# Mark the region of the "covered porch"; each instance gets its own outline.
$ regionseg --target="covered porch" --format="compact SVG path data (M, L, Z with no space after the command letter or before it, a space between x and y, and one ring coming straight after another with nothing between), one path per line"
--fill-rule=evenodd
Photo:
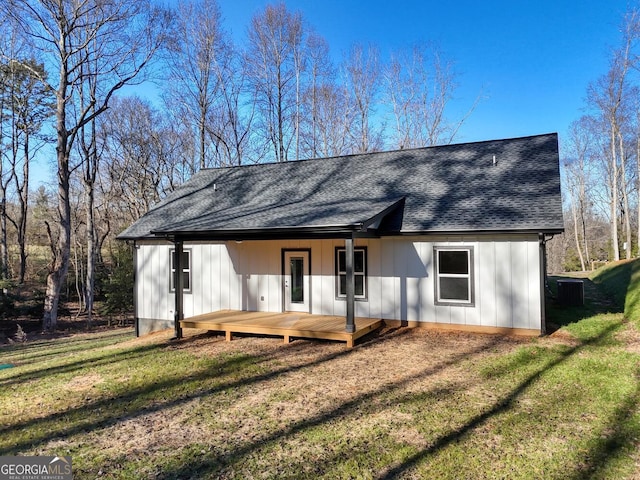
M166 239L174 245L171 268L175 289L174 327L176 338L182 338L182 328L197 328L226 332L227 340L231 340L233 333L251 333L283 336L287 344L292 337L325 339L343 341L351 348L357 339L383 325L382 320L363 316L356 318L355 241L360 238L379 238L381 231L394 230L399 216L402 212L405 199L401 197L392 201L385 199L366 204L365 208L359 205L355 213L348 209L347 219L355 219L344 223L295 226L265 226L257 229L185 230L173 227L151 231L153 235ZM191 286L188 280L191 269L191 262L185 254L185 243L192 244L202 242L227 242L237 246L247 242L260 242L265 241L280 242L281 265L279 271L271 267L270 274L279 278L281 305L268 308L272 313L258 313L255 305L245 304L234 306L238 310L224 310L185 318L184 307L185 284ZM336 290L331 289L332 294L344 301L344 313L340 315L319 315L311 312L335 312L335 309L312 308L310 280L312 275L311 262L312 249L308 244L324 241L338 241L343 260L324 274L336 281ZM241 291L245 291L250 277L255 274L257 267L253 265L242 273ZM363 260L360 265L359 299L366 297L366 288L363 281L366 268ZM312 210L310 220L318 221L324 215L323 211ZM307 245L289 246L287 242L303 242ZM254 295L262 301L271 296L267 295ZM272 251L267 263L272 262L275 257ZM236 263L243 256L235 252ZM242 271L233 265L233 272ZM234 255L230 254L232 264Z
M309 338L342 341L346 343L348 348L352 348L356 340L369 333L383 326L383 320L370 318L356 318L354 332L345 331L345 316L318 315L303 313L294 313L290 312L278 313L226 310L190 317L180 321L180 328L193 328L224 332L227 341L231 341L234 333L243 333L282 336L286 344L295 338Z

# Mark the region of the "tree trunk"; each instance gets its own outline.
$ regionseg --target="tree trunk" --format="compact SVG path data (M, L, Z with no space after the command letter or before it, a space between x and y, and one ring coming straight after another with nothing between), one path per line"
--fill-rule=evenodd
M616 136L615 119L612 120L610 146L611 148L611 187L610 210L611 219L610 230L610 239L612 244L613 260L616 261L620 260L620 257L618 241L618 227L617 223L618 183L617 181L618 177L617 153L616 142Z
M640 133L636 139L636 155L637 165L636 163L637 169L637 181L636 185L637 195L640 195ZM638 225L637 236L638 256L640 256L640 201L638 201L637 206L637 211Z
M586 261L590 266L590 254L588 241L587 234L587 226L585 216L586 207L587 203L586 195L585 191L584 178L581 178L580 185L580 216L584 246L584 253ZM581 170L584 171L584 166Z
M625 256L626 260L631 258L631 235L630 212L627 190L626 171L626 164L625 153L622 135L618 134L619 144L619 154L621 161L620 167L621 185L622 197L624 213L623 217L624 221L625 244L626 244Z
M300 108L301 104L300 95L300 72L299 57L298 59L299 52L296 51L294 54L295 71L296 79L296 98L295 121L295 138L296 160L300 160Z
M8 265L8 254L7 231L6 202L5 190L3 187L2 192L2 198L0 198L0 280L7 280L9 276ZM5 286L0 292L6 294L7 290Z
M23 183L19 191L19 195L20 211L19 216L17 238L18 242L20 259L19 274L18 279L20 284L24 284L26 273L27 254L26 249L27 240L26 237L28 217L29 199L29 165L30 161L29 148L29 134L26 132L24 143ZM16 187L18 182L16 175Z
M277 82L278 80L277 87L277 134L278 152L279 156L278 161L282 162L286 161L285 155L284 140L284 128L283 124L284 120L283 115L283 89L281 77L280 66L278 67Z
M72 263L73 267L75 291L78 298L78 308L76 316L76 320L80 315L81 313L85 311L85 300L84 295L85 289L82 283L84 280L84 271L82 267L82 254L80 242L77 237L77 229L72 232L73 256L73 261ZM77 253L80 247L80 255Z
M57 318L60 295L68 270L70 257L71 227L71 216L69 192L69 181L70 177L69 162L69 153L68 149L69 137L66 127L66 104L68 75L65 61L61 63L59 89L56 93L56 119L57 141L56 151L57 157L58 203L58 225L59 233L56 244L52 246L55 253L51 271L48 275L44 302L43 325L43 331L54 331L57 326ZM65 45L63 44L60 51L64 51Z
M8 250L7 227L6 196L7 194L7 187L3 181L3 163L0 158L0 280L8 280ZM2 131L4 107L4 100L0 105L0 140L2 137ZM0 296L7 294L7 288L3 287L0 291Z
M199 132L198 131L199 139L199 159L200 171L206 167L205 156L205 148L206 126L206 106L201 105L200 110L200 116L198 124Z
M586 271L584 257L582 251L579 235L578 222L577 213L575 203L573 200L571 207L574 224L574 232L576 247L579 256L582 272Z
M96 255L96 235L95 231L94 200L94 185L87 185L87 214L86 219L87 223L86 227L87 231L87 265L85 289L85 297L87 317L87 327L91 329L92 323L92 316L94 301L95 273Z

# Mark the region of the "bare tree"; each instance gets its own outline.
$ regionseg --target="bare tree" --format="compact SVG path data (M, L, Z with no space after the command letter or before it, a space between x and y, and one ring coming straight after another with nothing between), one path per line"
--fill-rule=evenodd
M313 133L304 136L305 142L314 142L307 147L314 157L328 157L348 154L355 150L350 134L353 124L354 115L348 100L348 95L343 87L332 82L327 82L315 88L313 94L316 99L308 99L306 103L307 108L313 106ZM312 95L309 90L307 95ZM311 116L307 114L307 120Z
M0 290L0 295L8 294L7 283L9 276L8 223L8 211L7 207L9 188L12 182L15 171L10 165L10 159L17 157L17 148L14 139L15 131L13 127L15 118L11 107L11 78L4 73L0 79L0 282L2 286ZM0 40L0 55L12 58L18 54L17 38L15 27L7 18L0 15L0 25L4 31L4 35Z
M4 140L6 128L7 115L5 106L6 102L5 95L0 95L0 281L3 285L0 289L0 294L5 295L7 292L6 282L9 278L9 262L7 220L8 218L7 206L8 188L12 181L14 172L8 165L8 160L14 153L14 148L12 143L7 147Z
M53 115L53 94L39 78L47 78L44 66L33 60L12 60L0 66L0 100L5 110L2 115L3 124L2 130L8 134L12 144L7 156L14 190L18 206L16 215L6 215L16 230L19 255L18 283L24 283L26 270L27 254L27 226L29 207L29 180L31 159L43 144L41 133L43 123Z
M308 58L307 62L308 84L301 97L302 121L299 127L301 131L302 145L302 155L311 158L315 158L321 155L319 136L319 122L320 110L324 107L320 104L325 99L330 99L326 92L334 86L335 71L329 56L329 46L325 39L316 33L312 33L307 38L307 49Z
M78 312L87 311L87 328L92 327L95 283L96 252L97 248L95 218L95 188L99 166L99 159L96 130L97 117L94 115L97 101L97 92L98 66L96 61L90 64L82 65L81 69L83 81L77 87L77 104L81 111L87 109L92 118L90 122L81 125L78 134L78 149L80 160L80 177L83 189L84 199L86 247L86 265L84 285L80 288L78 284L81 278L78 274L83 256L79 260L77 256L81 236L76 232L78 224L75 229L74 256L76 287L80 300L85 299ZM86 39L87 50L98 50L101 45L92 45L96 40Z
M116 223L126 227L145 213L178 185L187 179L190 174L188 165L193 151L192 144L184 142L193 137L184 132L174 130L176 124L163 117L160 111L152 107L150 103L137 97L115 98L109 112L101 119L99 135L103 148L103 194L109 201L110 209Z
M4 13L16 21L32 46L46 58L45 66L56 73L55 80L48 84L56 96L56 140L58 196L57 223L59 232L54 250L54 263L48 276L44 307L43 328L50 331L56 328L58 303L69 265L71 238L71 217L69 191L71 151L80 129L106 110L112 94L138 77L159 47L163 36L157 33L163 31L167 23L166 13L151 5L150 0L60 0L56 2L45 0L6 0L0 7ZM100 77L96 100L83 107L76 105L76 90L84 80L83 65L98 65L92 72Z
M447 108L452 100L457 86L453 63L445 59L441 51L436 47L417 46L409 51L400 51L393 53L384 74L384 85L387 99L392 108L394 124L392 138L398 148L406 148L449 144L454 140L460 128L476 107L480 97L478 96L469 110L458 120L451 122L447 119Z
M247 67L242 54L229 44L217 61L214 70L219 86L219 94L207 119L206 128L212 143L214 166L223 166L240 165L250 159L254 162L258 162L263 158L264 154L258 150L252 149L253 126L256 110L255 96L254 91L249 91L247 79Z
M301 50L304 36L303 22L300 13L290 13L284 4L280 3L274 6L269 5L252 18L248 34L247 64L249 68L249 76L256 93L256 103L266 140L273 150L275 160L280 162L289 160L290 147L297 137L296 129L299 123L299 112L298 103L301 71L303 63Z
M636 201L637 205L636 208L637 230L636 243L638 250L638 254L640 257L640 107L636 106L635 131L635 139L636 171L636 182L635 186L636 194Z
M618 148L620 160L620 195L620 204L622 228L622 232L625 240L623 245L625 252L625 259L631 259L631 241L632 237L631 226L631 212L630 207L627 175L628 155L626 136L621 130L617 135Z
M627 75L629 67L629 42L622 50L615 52L608 72L589 88L589 100L599 112L606 124L609 140L608 163L607 173L608 175L610 196L609 200L610 228L610 236L614 260L620 260L618 228L618 219L620 175L624 172L620 167L619 137L622 123L621 112L627 86Z
M200 169L210 166L210 156L207 152L207 123L226 80L221 71L228 62L230 51L226 32L222 29L221 14L216 0L187 0L178 3L174 27L174 36L169 45L170 91L174 105L178 105L184 115L194 127L198 150L198 165Z
M590 215L590 201L587 195L593 151L593 137L595 133L593 127L594 123L591 118L584 116L579 120L572 123L569 130L569 147L570 157L565 163L566 180L565 184L569 194L573 224L574 237L576 248L580 261L582 271L585 271L591 260L589 247L588 226L588 219Z
M352 153L363 153L380 149L383 143L382 134L382 129L376 129L372 118L375 112L375 107L379 93L381 80L378 49L371 45L365 49L362 45L356 44L351 49L344 63L343 67L345 74L349 101L354 115L352 132L353 140Z

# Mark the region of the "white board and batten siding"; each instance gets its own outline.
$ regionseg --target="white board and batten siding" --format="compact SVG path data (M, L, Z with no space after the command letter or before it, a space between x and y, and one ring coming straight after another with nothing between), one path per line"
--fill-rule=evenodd
M356 239L355 246L367 246L367 299L356 301L356 316L436 324L537 330L541 330L540 271L539 247L537 235L497 236L441 236L392 237L379 239ZM310 294L311 314L346 315L345 300L336 298L335 261L335 248L344 246L344 240L302 240L280 241L263 241L184 243L184 249L191 251L191 290L184 295L184 317L226 309L273 312L283 311L282 250L310 250ZM136 277L137 317L142 320L172 322L175 297L170 291L170 254L172 243L140 242L137 247L137 273ZM472 246L474 254L474 306L435 305L434 250L436 246Z

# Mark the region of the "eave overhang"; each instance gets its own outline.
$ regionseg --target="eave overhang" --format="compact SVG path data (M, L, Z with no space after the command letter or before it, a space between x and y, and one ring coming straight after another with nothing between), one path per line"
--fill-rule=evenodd
M182 230L178 231L165 231L159 230L151 232L151 237L145 238L162 238L172 240L195 241L218 240L222 241L231 240L241 241L248 240L305 239L348 238L355 233L362 230L362 224L353 224L355 225L329 226L291 227L276 227L257 229L240 229L197 231Z
M135 238L124 236L116 237L121 240L165 239L171 241L229 241L294 239L320 239L366 237L376 238L380 236L379 227L383 225L386 218L402 212L406 199L402 197L365 220L342 225L285 226L281 227L243 228L211 230L165 229L151 230L150 235L140 238Z
M398 236L413 236L458 235L456 236L465 235L535 235L539 234L552 235L562 234L566 230L563 228L557 228L545 227L543 228L531 228L509 229L500 228L492 229L444 229L422 230L404 230L397 232L390 233L380 232L380 236L385 236L389 235Z

